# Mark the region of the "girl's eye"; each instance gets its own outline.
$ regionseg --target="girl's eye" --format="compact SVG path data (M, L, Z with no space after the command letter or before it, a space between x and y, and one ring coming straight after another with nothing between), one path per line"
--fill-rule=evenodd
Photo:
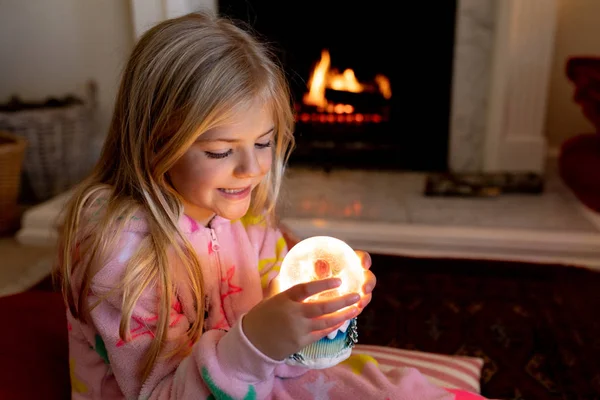
M265 143L256 143L255 146L256 148L261 149L267 148L271 147L272 143L272 141L269 141Z
M232 152L231 148L230 150L227 151L223 153L218 153L205 151L205 153L208 158L215 159L222 159L228 157Z
M215 159L222 159L227 157L232 154L233 151L234 150L230 149L222 153L205 151L204 153L205 153L208 158ZM265 143L256 143L255 146L256 148L261 149L267 148L271 147L273 141L269 141Z

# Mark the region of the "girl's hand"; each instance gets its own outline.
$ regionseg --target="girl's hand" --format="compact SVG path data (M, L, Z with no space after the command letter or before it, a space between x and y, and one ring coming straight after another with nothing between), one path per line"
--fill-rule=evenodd
M376 276L370 271L371 263L372 265L370 254L364 251L356 250L355 252L358 256L365 271L364 272L365 276L364 278L365 282L363 285L363 296L362 296L359 304L357 305L361 311L369 304L372 298L372 292L376 285ZM280 292L278 277L277 277L272 280L266 293L266 297L268 298Z
M358 305L357 305L361 312L370 302L372 298L372 291L374 290L376 283L376 278L374 274L369 270L371 266L371 258L369 253L363 251L357 250L356 253L361 260L362 265L365 270L365 282L363 286L363 295Z
M255 347L268 357L277 360L282 360L312 343L320 339L341 326L347 320L355 317L362 311L357 306L360 299L359 295L355 293L329 299L306 302L304 300L316 294L339 286L342 282L337 278L332 278L299 284L264 300L249 311L242 320L242 327L246 336Z

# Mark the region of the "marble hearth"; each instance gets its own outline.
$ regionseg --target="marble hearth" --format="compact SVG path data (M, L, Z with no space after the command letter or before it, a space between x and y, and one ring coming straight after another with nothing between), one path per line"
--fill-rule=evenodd
M554 160L549 160L545 169L545 192L541 195L505 195L493 198L436 198L423 196L423 191L426 177L424 173L361 171L353 170L326 172L320 170L300 168L289 169L283 190L280 214L284 223L292 229L300 238L318 235L329 235L345 240L354 247L376 253L421 257L447 257L523 261L543 263L556 263L600 269L600 214L596 214L582 205L559 178Z

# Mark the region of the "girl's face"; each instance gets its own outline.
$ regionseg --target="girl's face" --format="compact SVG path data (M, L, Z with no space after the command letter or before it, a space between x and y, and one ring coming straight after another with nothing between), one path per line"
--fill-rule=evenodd
M184 210L187 215L206 225L215 214L230 220L239 219L245 215L250 205L252 191L261 181L269 171L272 163L272 148L274 123L270 109L261 103L252 106L237 113L231 123L213 129L201 134L197 140L169 171L169 176L174 187L183 198Z

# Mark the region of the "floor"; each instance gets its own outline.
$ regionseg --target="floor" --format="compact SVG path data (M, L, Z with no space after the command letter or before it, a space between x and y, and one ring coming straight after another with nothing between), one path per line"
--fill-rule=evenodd
M543 195L507 195L494 198L430 198L422 195L426 176L420 173L377 171L343 170L329 172L299 167L289 168L282 192L280 212L283 222L301 237L320 235L334 236L346 241L352 246L374 253L408 256L507 260L576 265L600 269L600 216L583 207L559 179L554 164L550 161ZM47 275L51 268L54 254L52 248L56 239L55 231L52 226L67 196L60 196L27 211L22 221L22 228L15 237L0 238L0 296L21 290Z
M40 281L48 275L52 267L53 258L55 254L52 247L26 245L17 241L15 237L0 237L0 296L8 295L19 292L28 288Z

